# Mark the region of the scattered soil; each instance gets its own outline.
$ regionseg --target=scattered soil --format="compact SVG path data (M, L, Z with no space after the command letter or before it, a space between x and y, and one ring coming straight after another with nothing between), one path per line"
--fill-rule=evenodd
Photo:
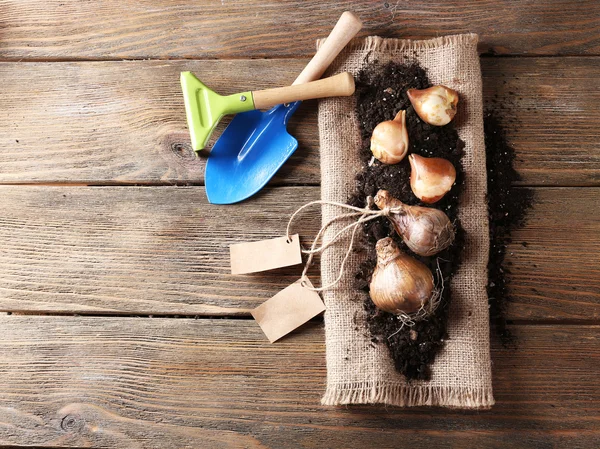
M488 197L488 207L490 227L490 256L488 264L488 294L490 309L490 319L496 334L505 346L510 346L516 342L507 327L506 310L507 305L510 300L507 277L510 273L510 269L505 262L506 248L512 241L510 236L513 231L523 225L528 211L533 203L533 193L530 189L514 187L514 182L521 179L513 167L515 156L515 151L507 142L505 133L494 111L490 110L484 114L484 125L487 167ZM527 247L527 242L522 242L523 247Z
M405 108L411 152L427 157L443 157L452 162L457 170L457 183L444 198L430 207L435 207L444 211L456 226L457 236L454 244L434 257L424 258L412 253L393 230L387 219L383 218L365 223L363 239L358 250L366 253L366 260L356 274L356 287L368 292L371 275L376 264L375 243L381 238L392 237L400 248L426 264L434 274L437 287L447 286L460 263L460 252L463 232L458 219L458 200L463 188L463 173L461 161L464 146L452 124L442 127L431 126L421 121L414 111L406 95L406 90L410 88L426 88L431 86L424 69L416 64L407 65L395 63L381 65L376 62L357 76L357 109L363 142L360 151L360 156L365 168L357 175L355 192L348 201L352 206L365 207L366 196L374 196L379 189L386 189L395 197L410 205L424 205L415 197L410 188L410 166L407 158L395 165L386 165L376 161L371 165L370 137L375 126L382 121L393 119L399 110ZM395 315L381 311L367 298L364 305L367 312L367 326L374 342L385 342L395 363L396 369L410 379L430 379L429 367L444 343L451 292L449 288L444 288L440 304L433 315L409 328L401 323Z

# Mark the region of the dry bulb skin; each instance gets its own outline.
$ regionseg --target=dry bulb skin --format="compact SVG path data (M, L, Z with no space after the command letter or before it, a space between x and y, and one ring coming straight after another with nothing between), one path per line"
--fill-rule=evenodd
M451 245L455 237L455 229L448 217L443 211L433 208L406 205L399 200L393 197L385 190L379 190L374 199L375 204L382 210L388 208L390 211L388 217L397 232L411 251L422 256L432 256L445 249Z
M445 159L441 158L427 158L414 154L410 154L409 159L411 168L410 183L413 192L422 202L430 204L439 201L452 187L456 179L456 171L452 163Z
M422 120L429 124L437 126L443 126L449 123L454 117L456 113L458 100L458 93L454 90L442 85L437 85L426 89L407 89L407 95L415 111Z
M376 245L377 263L370 285L370 296L374 304L380 309L387 312L396 314L417 312L427 304L434 292L434 278L429 268L412 257L402 252L391 238L387 237L378 241Z
M409 144L406 123L406 111L400 110L393 120L381 122L374 129L371 139L371 151L374 157L383 163L388 164L397 164L405 157L408 151Z

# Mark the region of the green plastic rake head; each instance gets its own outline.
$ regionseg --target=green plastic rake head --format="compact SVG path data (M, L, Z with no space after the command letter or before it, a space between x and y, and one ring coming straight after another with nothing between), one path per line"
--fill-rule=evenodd
M222 96L216 93L209 88L190 72L181 72L181 83L183 91L187 119L190 132L193 149L197 151L203 149L219 121L224 115L231 114L235 114L255 109L252 92L247 92L226 96Z
M354 81L351 75L346 72L317 81L285 87L251 92L249 91L226 96L219 95L209 88L190 72L182 72L181 77L187 120L191 136L192 146L196 151L203 149L217 124L224 115L239 113L255 109L265 109L280 104L317 98L337 96L350 96L354 91Z

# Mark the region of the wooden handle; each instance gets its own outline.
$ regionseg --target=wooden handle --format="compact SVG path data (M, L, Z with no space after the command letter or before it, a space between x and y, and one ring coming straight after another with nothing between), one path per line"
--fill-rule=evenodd
M309 83L252 92L255 109L265 109L280 104L311 99L338 96L349 96L353 94L355 89L353 77L347 71L334 76Z
M325 71L341 51L358 32L362 27L362 21L352 12L346 11L341 16L337 23L323 44L311 60L293 83L294 85L305 83L319 79Z

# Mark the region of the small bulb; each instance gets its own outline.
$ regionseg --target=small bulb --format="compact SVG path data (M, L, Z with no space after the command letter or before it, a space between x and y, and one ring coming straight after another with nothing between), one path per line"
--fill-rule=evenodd
M400 110L393 120L385 121L378 124L374 130L371 139L371 150L375 158L386 164L397 164L405 157L408 151L408 134L406 124L406 111Z
M443 126L449 123L454 117L456 113L458 100L458 93L454 90L442 85L437 85L426 89L408 89L407 94L410 101L413 106L415 111L422 120L429 124L437 126Z
M441 158L427 158L414 154L410 154L409 159L411 168L410 183L413 192L422 202L430 204L439 201L452 187L456 179L456 171L452 163L445 159Z

